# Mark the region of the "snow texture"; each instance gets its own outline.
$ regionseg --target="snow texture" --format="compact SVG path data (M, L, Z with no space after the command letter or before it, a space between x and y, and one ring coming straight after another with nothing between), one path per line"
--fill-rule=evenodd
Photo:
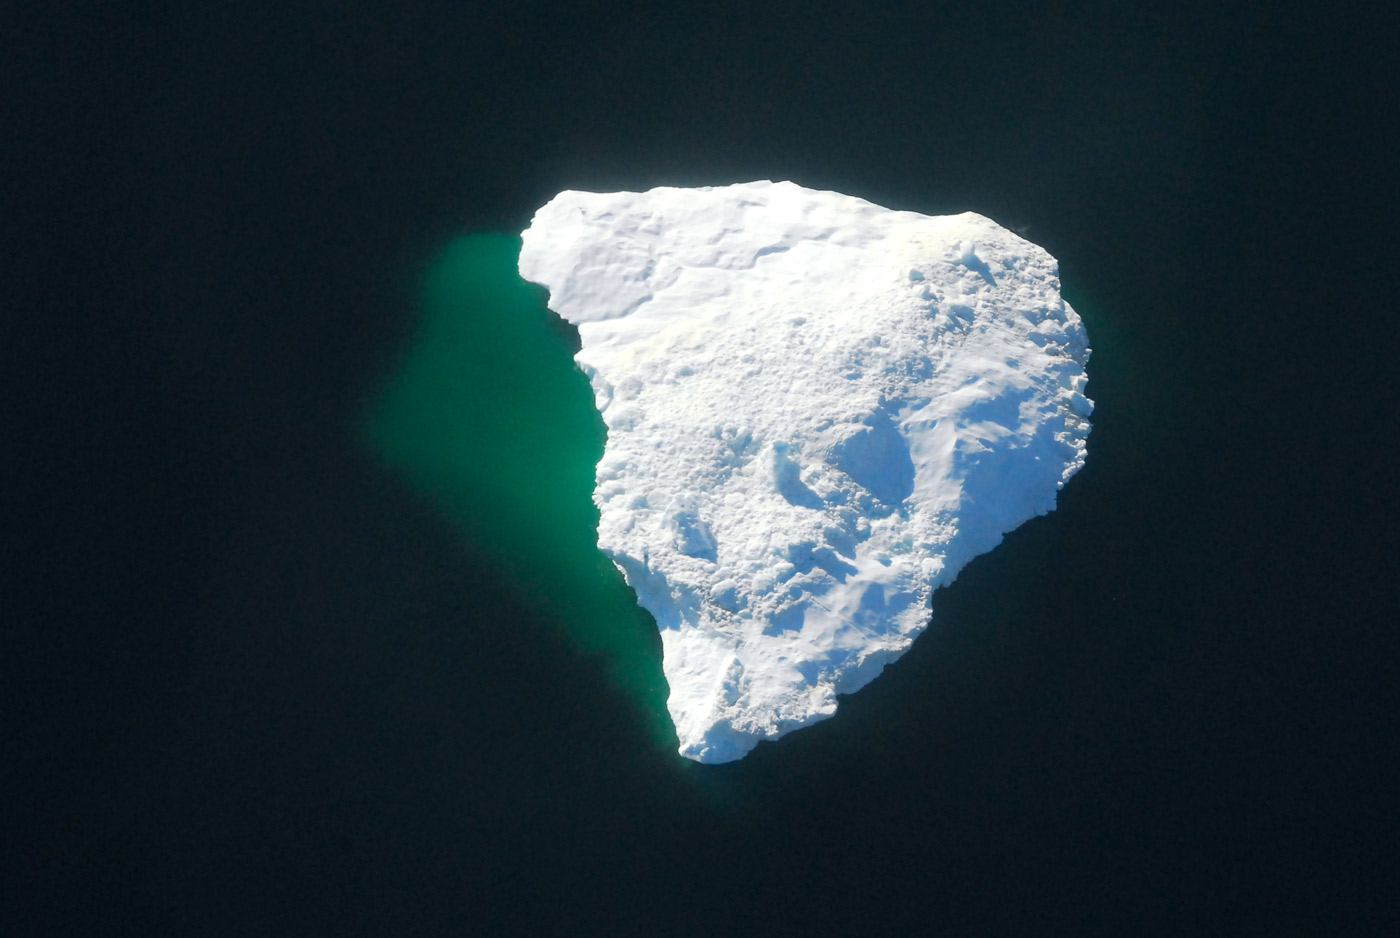
M1092 403L1084 395L1089 344L1080 319L1059 294L1058 264L1047 252L977 213L935 217L885 209L856 197L764 181L732 186L611 193L562 192L540 209L523 235L520 274L550 290L549 307L577 326L583 343L576 360L590 380L609 435L596 477L600 549L611 557L661 629L670 708L684 756L709 764L738 760L756 744L833 715L839 694L858 690L903 652L928 623L930 593L1024 521L1053 509L1057 490L1083 465Z

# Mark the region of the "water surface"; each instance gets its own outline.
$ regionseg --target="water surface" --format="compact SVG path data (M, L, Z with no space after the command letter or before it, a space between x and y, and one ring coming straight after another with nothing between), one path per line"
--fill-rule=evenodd
M571 359L578 335L546 307L546 293L517 274L520 237L477 233L452 240L425 274L419 331L371 413L364 432L371 448L430 498L471 543L524 598L584 649L604 657L617 686L644 712L659 744L675 747L674 731L664 706L667 688L661 668L661 645L655 626L617 570L596 548L597 510L592 501L595 467L603 451L606 432L587 381Z

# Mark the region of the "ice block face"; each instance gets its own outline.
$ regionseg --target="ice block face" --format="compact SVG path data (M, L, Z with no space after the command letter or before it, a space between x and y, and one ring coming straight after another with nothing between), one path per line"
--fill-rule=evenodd
M1084 395L1088 340L1079 318L1060 296L1057 262L1043 250L977 214L934 217L885 209L860 199L783 183L625 193L562 192L541 209L523 235L520 272L550 290L549 307L577 326L583 345L575 360L589 378L609 435L596 475L599 547L616 563L661 630L670 709L684 756L704 762L731 762L766 740L834 714L837 694L856 691L904 651L928 622L930 593L1016 526L1053 508L1057 490L1083 465L1092 404Z

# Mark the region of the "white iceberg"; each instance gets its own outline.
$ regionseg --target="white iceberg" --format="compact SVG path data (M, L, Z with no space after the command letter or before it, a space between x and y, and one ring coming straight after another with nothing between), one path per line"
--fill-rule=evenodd
M661 628L670 708L684 756L709 764L735 760L763 741L833 715L839 694L857 691L904 651L928 623L930 593L1021 523L1054 507L1056 491L1083 465L1092 404L1084 395L1089 344L1080 319L1060 295L1057 262L1047 252L977 213L935 217L890 210L847 195L764 181L732 186L611 193L562 192L537 212L523 238L519 272L550 291L549 307L579 328L582 346L575 359L590 379L608 432L593 497L601 513L598 540Z

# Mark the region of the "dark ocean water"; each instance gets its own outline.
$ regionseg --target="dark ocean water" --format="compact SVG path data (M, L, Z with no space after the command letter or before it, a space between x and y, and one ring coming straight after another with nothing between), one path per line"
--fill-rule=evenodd
M523 3L371 7L297 3L216 12L177 4L6 10L0 106L7 448L0 511L0 933L123 935L901 934L1388 933L1395 930L1396 677L1393 424L1394 88L1383 31L1364 15L1286 5L1258 15L1182 8L883 7L877 12L817 4L660 9ZM1088 393L1098 402L1087 462L1050 515L1026 524L934 598L931 627L907 655L826 721L724 767L687 764L667 744L657 636L592 543L591 475L603 432L562 330L532 288L501 276L533 211L557 191L724 183L786 178L929 214L972 209L1019 228L1054 254L1094 346Z

